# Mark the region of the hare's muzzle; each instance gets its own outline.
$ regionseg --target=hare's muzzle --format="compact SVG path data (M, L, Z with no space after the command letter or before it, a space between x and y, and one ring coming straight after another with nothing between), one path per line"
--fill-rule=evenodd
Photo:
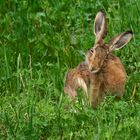
M92 73L96 73L101 69L99 68L95 69L97 68L92 68L91 71Z
M93 73L97 73L100 69L101 68L96 68L89 65L89 70Z

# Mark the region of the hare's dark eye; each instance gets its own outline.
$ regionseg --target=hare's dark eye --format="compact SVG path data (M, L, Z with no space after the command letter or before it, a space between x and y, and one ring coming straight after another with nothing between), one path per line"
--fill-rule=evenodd
M95 51L92 49L89 51L92 53Z

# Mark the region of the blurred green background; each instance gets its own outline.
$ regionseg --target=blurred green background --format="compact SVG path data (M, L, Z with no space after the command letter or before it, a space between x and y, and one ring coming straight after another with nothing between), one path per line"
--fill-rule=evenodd
M140 140L140 81L140 0L68 0L0 0L0 139L5 140L14 140L18 139L22 140L26 139L31 140L55 140L59 139L74 140L124 140ZM132 30L134 33L134 37L128 45L114 54L120 57L126 69L128 76L128 81L126 87L126 92L124 98L120 101L115 101L113 97L107 97L97 110L94 110L83 101L84 94L79 94L77 101L78 101L75 105L71 104L67 95L63 92L64 76L67 70L74 67L84 60L82 53L87 51L94 43L95 38L93 34L93 28L94 18L97 12L102 9L106 14L108 33L105 42L109 41L111 37L121 32L128 30Z

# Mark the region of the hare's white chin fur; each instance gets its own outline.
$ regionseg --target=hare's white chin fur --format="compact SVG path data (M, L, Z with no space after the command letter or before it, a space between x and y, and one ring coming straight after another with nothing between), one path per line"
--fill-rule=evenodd
M100 69L99 67L98 69L91 71L93 73L97 73Z
M90 65L89 64L89 69L91 72L92 73L96 73L101 69L99 68L98 68L94 70L92 70L92 66Z

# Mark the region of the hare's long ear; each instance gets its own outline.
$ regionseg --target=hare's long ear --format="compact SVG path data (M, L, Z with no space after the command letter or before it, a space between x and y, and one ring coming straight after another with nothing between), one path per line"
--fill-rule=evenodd
M94 33L96 37L96 43L103 39L106 34L106 21L104 12L100 11L99 11L96 16L95 18L94 25Z
M126 45L131 39L133 35L132 31L128 31L124 32L119 35L118 35L112 39L111 40L109 43L109 51L117 50L120 49Z

